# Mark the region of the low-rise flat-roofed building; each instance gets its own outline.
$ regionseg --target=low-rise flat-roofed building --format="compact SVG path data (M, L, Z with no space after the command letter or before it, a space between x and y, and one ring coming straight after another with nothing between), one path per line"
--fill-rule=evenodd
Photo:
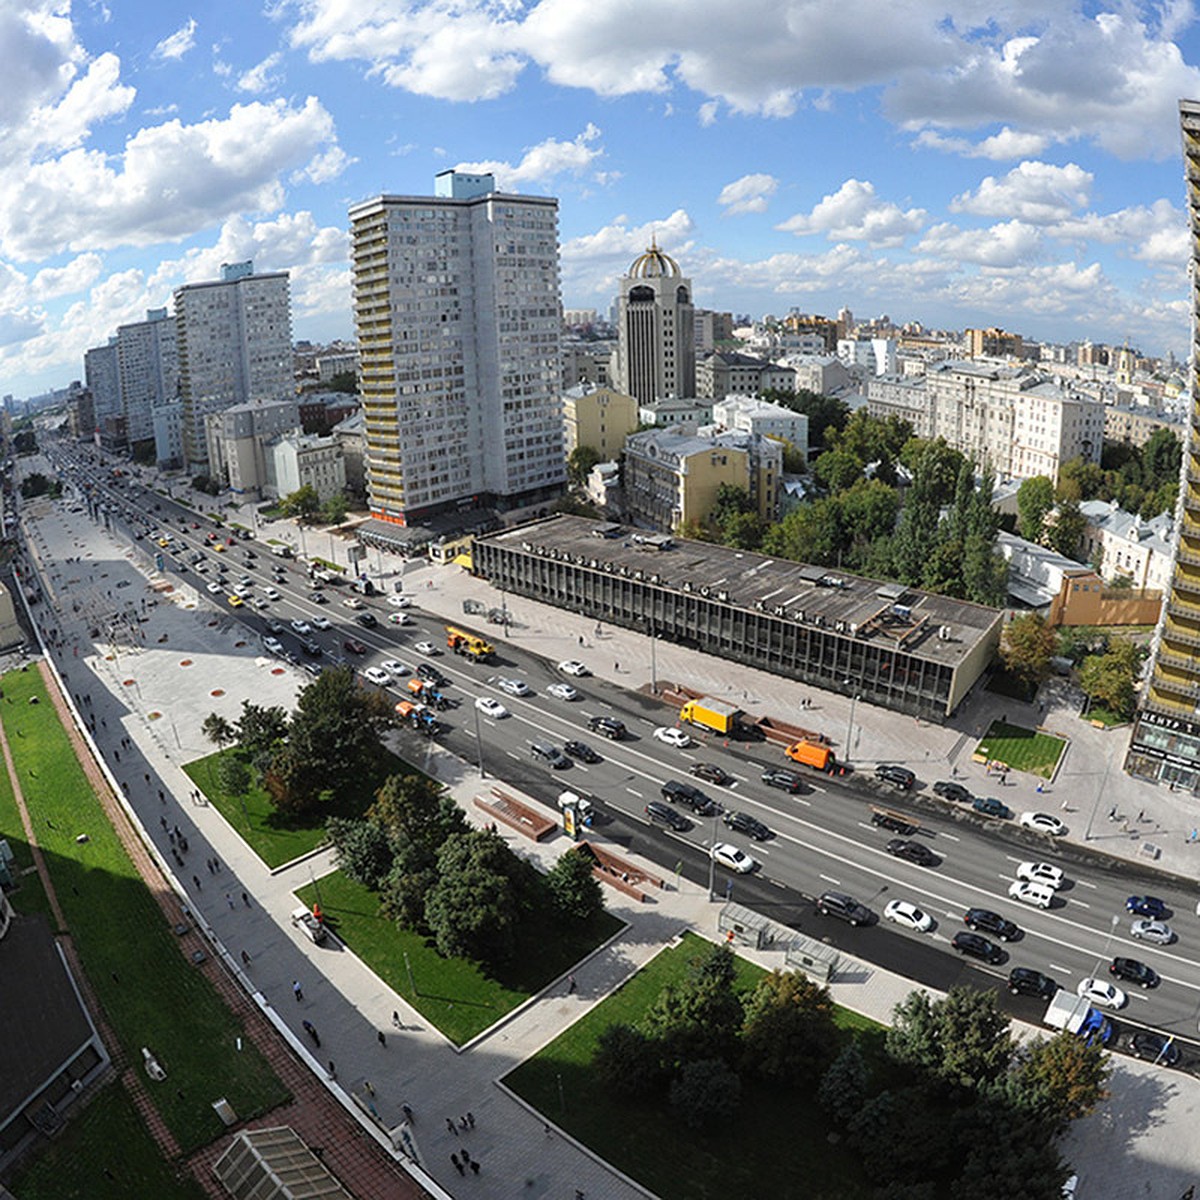
M344 494L346 485L345 469L338 439L332 436L323 437L296 431L282 435L264 446L266 476L263 487L264 494L277 498L282 498L304 487L311 487L322 503L334 496Z
M710 544L674 538L641 539L630 530L616 537L602 536L605 524L571 516L556 516L475 539L472 570L500 588L601 621L683 642L731 663L740 663L913 715L938 720L954 714L991 661L999 642L1002 617L1000 610L829 570Z
M759 358L733 351L716 351L699 360L696 369L696 391L700 397L719 399L732 394L757 395L767 389L795 391L795 374L790 368Z
M299 428L300 422L298 402L295 396L273 401L256 401L235 405L208 415L205 421L207 457L214 478L227 483L233 491L258 498L267 480L265 443L279 435Z
M692 398L670 398L658 401L652 404L644 404L639 407L639 423L646 426L659 427L684 426L696 427L711 423L713 410L711 400Z
M808 417L804 413L754 397L730 396L713 404L713 422L723 429L751 433L784 441L806 455L808 451Z

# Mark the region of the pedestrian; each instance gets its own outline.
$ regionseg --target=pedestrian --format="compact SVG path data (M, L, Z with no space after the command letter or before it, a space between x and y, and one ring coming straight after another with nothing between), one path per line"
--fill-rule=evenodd
M1198 838L1200 838L1200 830L1193 828L1190 835L1190 841L1193 843L1197 842Z
M1044 790L1043 784L1040 780L1036 786L1035 790L1037 794L1043 794Z
M213 867L211 858L206 859L206 868L210 874L213 874Z
M451 1156L451 1160L454 1166L460 1175L465 1175L464 1168L457 1155L452 1153Z
M405 1119L411 1124L415 1121L411 1107L406 1103L401 1106Z
M619 672L619 662L614 661L614 671L615 673Z
M577 988L577 982L573 974L568 976L568 994L572 994L576 992Z
M292 984L292 988L295 999L299 1002L303 1000L303 994L301 985L298 980L294 980Z
M459 1118L459 1128L464 1130L468 1129L468 1124L465 1114Z
M228 892L226 892L225 895L226 900L229 907L232 911L234 909L235 905L232 895Z
M302 1023L303 1028L313 1041L315 1045L319 1047L321 1043L318 1033L312 1023L305 1019Z
M181 868L184 864L184 861L182 857L176 849L172 848L172 854L177 866Z
M464 1148L460 1151L463 1162L468 1164L472 1161L469 1154Z
M1109 810L1108 819L1111 821L1115 821L1117 818L1117 806L1113 805Z
M182 836L179 836L178 840L181 852L186 854L189 848L189 844L186 838Z
M214 856L213 858L214 872L218 874L221 870L221 864L218 858Z
M472 1159L469 1164L474 1174L478 1176L480 1172L480 1163L476 1160Z
M375 1090L372 1083L368 1080L364 1080L363 1085L364 1089L373 1097L375 1094Z
M240 953L241 960L243 964L248 966L250 962L250 956L244 948Z
M1145 814L1144 810L1139 810L1138 821L1140 823L1144 822L1145 818Z
M329 1060L328 1065L328 1074L331 1080L336 1078L336 1072L334 1060Z
M392 1025L398 1029L403 1029L403 1027L398 1011L394 1010L392 1014Z
M248 908L250 904L247 893L243 890L241 893L241 898L244 906Z
M161 802L165 802L165 795L163 789L158 789L158 795Z
M160 815L160 825L164 830L168 830L168 825L165 816Z
M458 1137L458 1131L452 1118L446 1117L446 1123L449 1131L456 1137Z
M386 1048L386 1036L382 1030L377 1030L377 1040L382 1047Z
M475 1120L472 1113L469 1110L466 1115L467 1122L470 1129L474 1129L475 1125Z
M115 762L119 762L120 760L119 751L115 750L113 752Z

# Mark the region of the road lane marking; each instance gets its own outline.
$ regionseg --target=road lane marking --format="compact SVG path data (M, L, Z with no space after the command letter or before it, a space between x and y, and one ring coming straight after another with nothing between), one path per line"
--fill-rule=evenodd
M824 881L834 885L835 886L841 886L839 880L820 873L819 878Z
M625 789L626 792L640 799L643 798L643 793L639 792L632 788L627 786Z

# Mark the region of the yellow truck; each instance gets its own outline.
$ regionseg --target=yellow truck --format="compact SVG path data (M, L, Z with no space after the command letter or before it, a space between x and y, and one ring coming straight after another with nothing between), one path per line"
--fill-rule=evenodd
M489 662L494 658L495 652L494 646L485 639L468 631L452 626L446 626L447 646L454 652L472 661L483 663Z
M734 705L708 697L686 701L680 711L680 720L725 736L743 740L761 740L763 736L761 729L747 718L745 713Z

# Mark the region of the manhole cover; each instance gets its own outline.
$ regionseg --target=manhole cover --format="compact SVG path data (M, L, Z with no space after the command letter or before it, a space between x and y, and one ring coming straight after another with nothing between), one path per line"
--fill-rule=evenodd
M216 697L222 697L225 693L224 689L219 688L217 689L213 689L210 693L211 696Z
M181 660L179 665L183 668L189 667L193 664L193 660L185 659Z

